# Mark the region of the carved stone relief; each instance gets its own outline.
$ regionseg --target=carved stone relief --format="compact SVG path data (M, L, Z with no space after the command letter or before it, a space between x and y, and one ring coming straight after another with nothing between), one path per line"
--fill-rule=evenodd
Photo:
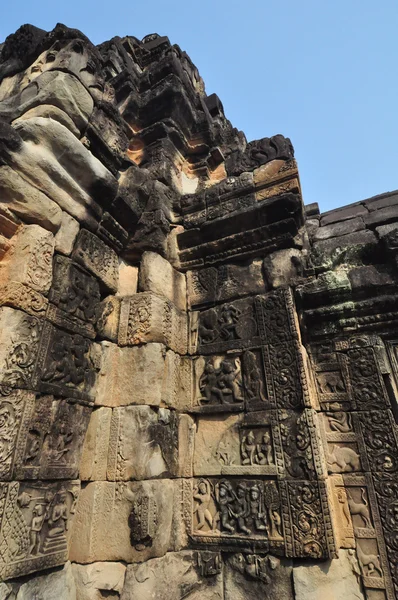
M187 354L187 317L185 312L177 310L169 300L157 296L150 292L144 292L123 298L121 306L118 341L120 346L134 345L151 342L159 342L181 354Z
M2 578L17 577L38 570L63 564L67 558L67 543L74 513L79 489L79 482L64 481L57 483L47 483L35 482L19 483L15 482L1 484L0 499L2 510L2 516L0 524L0 571Z
M94 338L95 334L94 327L98 316L100 295L98 281L66 257L57 255L54 260L54 275L52 287L49 294L50 304L47 313L47 318L57 325L73 332Z

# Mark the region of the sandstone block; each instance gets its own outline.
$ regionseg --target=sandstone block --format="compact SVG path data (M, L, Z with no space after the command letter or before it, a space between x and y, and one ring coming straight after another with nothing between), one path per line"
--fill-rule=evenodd
M164 556L169 546L172 526L174 495L174 484L172 480L164 480L133 482L129 483L93 482L88 484L80 494L75 516L70 549L70 559L75 562L86 563L97 561L109 561L142 562L154 557Z
M83 482L89 480L96 481L106 480L107 460L112 414L112 408L101 407L96 409L92 412L86 433L84 443L80 465L80 477Z
M98 335L102 338L117 343L120 313L120 309L121 299L115 296L109 296L100 303L98 312L99 316L96 327Z
M1 497L4 504L0 521L0 542L2 549L0 560L0 577L4 580L21 576L36 571L61 565L66 562L68 555L68 543L74 516L74 509L80 486L79 482L65 481L59 482L44 482L38 481L1 483L0 488ZM23 596L30 600L33 596Z
M3 401L1 405L3 418L8 420L3 429L3 436L10 427L18 432L18 437L14 442L14 449L9 441L8 451L14 450L11 455L13 471L13 477L19 480L48 479L71 479L77 477L84 437L89 420L91 408L83 405L72 404L65 399L54 398L53 396L41 396L34 400L30 392L16 391L12 396L8 396L10 401Z
M351 233L365 229L365 225L362 217L355 217L357 218L349 219L324 226L319 227L315 234L313 239L317 241L332 238Z
M72 570L76 586L77 600L102 600L106 597L114 598L118 598L122 591L124 583L126 568L123 564L116 562L98 562L88 565L72 564Z
M11 388L33 389L33 378L41 333L43 325L42 320L28 315L21 311L6 307L0 307L0 385L6 389Z
M203 305L214 302L230 300L250 294L258 294L266 292L266 283L263 276L261 260L254 260L250 264L243 266L231 264L222 265L222 267L210 267L194 271L187 271L187 278L188 300L190 307Z
M52 261L54 250L54 236L43 228L37 225L29 225L22 228L14 238L11 248L0 265L0 276L3 285L12 281L25 284L37 291L46 294L51 286L52 276Z
M299 276L302 276L303 268L303 257L301 252L296 249L292 248L277 251L268 256L264 260L264 272L265 278L271 288L275 288L288 285Z
M55 324L68 330L88 337L92 339L95 337L95 326L99 312L100 292L98 280L83 269L69 258L56 254L53 264L54 275L49 297L49 306L47 312L47 318Z
M170 552L161 558L154 558L143 564L137 565L131 565L127 567L125 583L121 600L151 600L155 598L166 600L223 600L223 578L221 568L221 558L217 553L184 551L175 553Z
M293 570L293 577L295 597L296 600L331 600L336 598L350 600L364 600L364 596L358 578L359 568L353 561L353 557L349 550L340 550L339 554L339 558L320 564L310 563L300 566L295 566Z
M21 585L17 595L16 600L31 600L35 599L46 600L78 600L79 597L76 594L76 589L74 575L70 562L67 562L62 570L33 577L27 582Z
M113 200L116 192L116 181L109 171L76 138L68 129L56 121L40 117L22 120L17 123L14 130L15 142L15 150L8 150L6 162L31 184L44 193L77 220L94 228L101 217L102 211L99 203Z
M33 316L41 317L45 317L48 304L48 299L32 288L22 283L11 281L0 288L0 306L8 306L22 310Z
M186 310L186 282L185 275L173 268L169 262L158 254L151 252L144 252L140 265L139 278L139 291L144 292L152 292L157 295L166 297L180 310Z
M72 259L79 263L94 275L98 277L105 288L111 292L116 292L118 287L118 259L115 251L108 246L96 236L90 232L84 229L79 232L72 255Z
M187 354L187 314L179 310L168 300L160 297L150 292L143 292L135 295L123 298L121 306L118 341L120 346L127 346L151 342L158 342L164 344L169 348L181 354Z
M62 210L62 215L60 228L55 236L55 250L60 253L69 256L71 253L79 231L79 223L71 216L66 212Z
M29 119L39 117L55 120L68 129L75 137L80 138L80 132L70 117L62 110L54 106L48 105L41 105L30 109L18 118L12 121L12 126L15 126L18 122Z
M191 471L193 444L193 420L187 415L179 415L175 412L167 409L154 410L147 406L129 406L113 409L108 458L107 479L111 481L138 479L147 479L163 477L191 476Z
M114 407L132 404L144 404L157 406L161 404L163 393L163 381L165 365L165 348L160 344L151 343L139 347L121 348L108 342L103 342L101 346L102 350L102 358L95 404Z
M119 285L118 290L116 294L118 296L129 296L134 294L137 292L138 280L138 268L127 264L127 263L120 259L119 264Z
M93 99L89 93L76 77L68 73L61 71L47 71L39 76L18 94L14 95L3 101L1 110L1 114L16 117L25 113L34 107L42 105L48 105L56 107L67 115L81 132L87 124L94 105Z
M0 167L0 206L3 206L9 210L15 215L26 223L39 225L52 233L56 233L60 227L62 222L62 212L59 206L47 196L35 187L30 184L15 171L8 166L5 165Z
M354 218L359 216L364 217L369 214L368 210L364 205L360 204L354 204L354 205L333 210L327 212L322 215L320 221L321 226L325 226L334 223Z
M193 387L192 368L193 366L191 357L181 356L171 350L167 350L165 362L165 370L162 393L162 401L169 407L180 410L187 410L192 407L193 397Z

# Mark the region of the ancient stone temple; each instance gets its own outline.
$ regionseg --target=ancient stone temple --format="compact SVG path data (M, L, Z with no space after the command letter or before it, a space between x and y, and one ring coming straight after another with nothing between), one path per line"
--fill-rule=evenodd
M398 596L398 193L388 193L319 215L317 204L304 205L291 140L280 135L250 142L226 120L219 97L206 94L202 79L186 53L159 35L117 38L95 47L82 33L59 24L50 33L25 24L0 46L0 600L261 600L392 600Z

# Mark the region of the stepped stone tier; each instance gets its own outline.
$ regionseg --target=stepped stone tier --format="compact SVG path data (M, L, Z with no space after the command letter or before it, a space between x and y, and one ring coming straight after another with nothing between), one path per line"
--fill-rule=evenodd
M81 32L58 24L50 33L26 24L0 46L0 594L1 600L185 600L329 600L392 600L398 596L398 192L384 194L321 215L317 204L304 206L292 143L280 134L250 142L227 121L219 97L206 94L203 80L185 52L160 35L118 38L95 47Z

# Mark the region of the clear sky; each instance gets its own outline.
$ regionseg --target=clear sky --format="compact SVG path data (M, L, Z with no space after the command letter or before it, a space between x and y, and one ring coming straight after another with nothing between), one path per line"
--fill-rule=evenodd
M398 188L397 148L398 126L397 40L398 22L398 0L200 0L53 0L8 0L2 11L0 26L0 41L24 23L31 23L48 31L58 22L80 29L96 44L116 36L133 35L139 38L154 32L167 36L190 55L205 81L208 94L216 92L222 100L226 115L236 127L243 130L249 140L281 133L292 139L298 161L305 203L318 202L323 211Z

